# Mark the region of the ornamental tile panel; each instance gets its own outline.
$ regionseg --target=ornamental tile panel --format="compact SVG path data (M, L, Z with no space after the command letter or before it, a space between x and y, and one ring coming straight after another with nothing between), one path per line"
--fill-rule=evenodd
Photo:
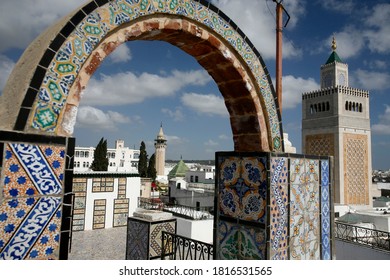
M14 198L26 196L61 194L63 189L63 182L65 159L65 150L61 147L41 145L43 146L21 144L7 144L5 153L4 172L4 183L3 194L5 198Z
M129 219L127 226L127 234L126 259L131 260L144 260L148 259L149 246L148 241L149 243L149 223L143 223L133 220Z
M220 166L219 191L219 204L220 214L231 217L249 221L255 221L265 223L266 201L266 177L265 158L257 157L250 157L246 158L236 157L227 157L218 161Z
M321 160L321 245L322 259L327 260L331 259L330 244L330 229L331 231L330 222L330 204L329 181L329 160Z
M271 182L270 195L270 221L269 219L270 227L270 259L279 260L283 260L288 258L287 252L288 246L288 203L289 199L288 194L288 173L287 158L282 157L280 158L271 158L271 163L270 178Z
M152 224L150 228L150 247L149 258L153 258L161 256L162 250L162 231L165 231L174 234L176 233L176 221L171 221L169 222L163 222L155 224Z
M61 198L55 197L43 197L39 198L31 197L27 198L8 199L4 200L0 206L0 259L59 259L59 233L61 221Z
M219 249L216 253L218 254L218 259L223 260L232 260L237 259L238 251L238 240L239 224L233 223L226 221L220 220L218 225L217 240L218 245Z
M219 229L217 239L219 247L218 254L218 258L222 260L231 260L240 259L253 260L266 259L266 235L265 230L260 228L241 225L225 221L219 221Z
M319 253L320 235L321 230L319 209L320 205L319 186L319 161L316 160L300 158L301 159L291 159L290 166L290 253L290 259L309 259L316 258Z

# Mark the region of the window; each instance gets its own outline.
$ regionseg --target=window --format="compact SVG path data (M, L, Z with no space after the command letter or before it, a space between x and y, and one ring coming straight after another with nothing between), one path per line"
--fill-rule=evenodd
M195 176L195 182L198 183L199 181L199 177L197 176Z

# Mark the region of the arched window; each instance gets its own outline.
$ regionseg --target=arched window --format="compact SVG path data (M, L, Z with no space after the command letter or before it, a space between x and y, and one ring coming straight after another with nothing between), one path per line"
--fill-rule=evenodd
M326 110L329 111L330 110L330 106L329 102L326 102Z
M345 110L348 110L348 101L346 101L345 104Z
M359 107L359 112L362 112L362 104L360 102Z

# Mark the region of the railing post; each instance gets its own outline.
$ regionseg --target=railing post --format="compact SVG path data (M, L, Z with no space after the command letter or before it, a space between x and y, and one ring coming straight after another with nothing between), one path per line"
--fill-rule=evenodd
M162 237L161 235L162 241L161 240L162 244L161 249L162 249L161 258L163 260L165 260L165 250L166 246L165 242L166 238L166 234L165 231L162 231Z

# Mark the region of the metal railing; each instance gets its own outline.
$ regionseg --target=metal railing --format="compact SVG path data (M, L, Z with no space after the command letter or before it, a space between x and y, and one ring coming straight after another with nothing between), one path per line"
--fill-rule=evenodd
M174 215L194 220L213 219L213 207L193 207L181 205L171 205L165 204L158 199L148 198L139 197L138 202L138 207L149 210L158 210L172 213Z
M149 210L163 210L164 206L164 203L159 199L153 198L149 198L139 197L138 200L138 207L141 208Z
M345 241L356 243L374 248L383 250L390 251L390 233L388 232L367 228L357 226L338 222L335 222L335 238Z
M175 215L194 220L196 220L213 219L213 215L211 214L213 207L193 207L181 205L164 205L164 206L163 210L167 212L173 213Z
M179 235L173 234L162 230L162 252L161 259L164 260L213 260L213 245L211 244L184 237Z

